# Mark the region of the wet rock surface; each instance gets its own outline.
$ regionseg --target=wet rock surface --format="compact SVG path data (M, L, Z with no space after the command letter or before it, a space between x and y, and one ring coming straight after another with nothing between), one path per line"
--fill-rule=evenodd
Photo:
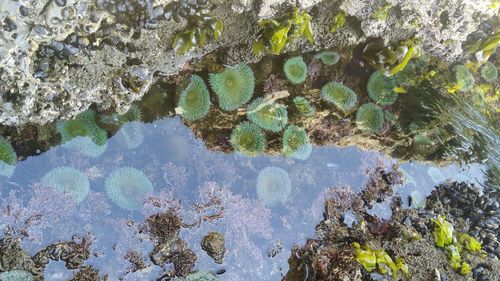
M224 236L221 234L217 232L210 232L205 236L201 242L201 246L204 251L207 252L208 255L213 258L216 263L221 264L223 263L224 256L226 251Z
M157 0L97 1L19 1L7 0L0 4L1 39L0 50L0 124L15 126L30 123L42 124L61 118L71 118L95 103L100 110L112 107L125 112L135 100L139 100L158 76L175 74L183 68L188 60L199 57L216 50L226 50L225 63L250 62L259 59L251 53L252 38L257 32L257 20L283 14L290 6L289 1L184 1ZM303 51L333 47L344 48L360 43L369 37L383 37L386 42L394 42L414 36L421 38L423 47L432 54L448 62L457 61L463 52L463 44L469 35L479 38L485 37L489 30L478 27L490 26L487 22L497 11L490 7L490 1L426 1L424 5L411 1L388 1L387 19L374 19L371 15L384 5L384 1L305 1L297 1L297 6L308 10L313 17L314 45L300 40L287 46L287 51L298 50ZM208 10L210 15L223 20L225 28L220 39L182 55L176 55L172 46L175 36L193 22L192 17L202 10ZM141 90L118 86L128 77L125 70L134 66L141 66ZM330 32L333 17L339 12L339 8L348 15L347 25L335 33Z

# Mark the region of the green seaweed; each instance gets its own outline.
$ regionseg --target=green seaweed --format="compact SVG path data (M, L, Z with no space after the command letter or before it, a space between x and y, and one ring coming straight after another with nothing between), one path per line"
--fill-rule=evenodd
M445 216L441 215L440 215L435 219L431 219L432 222L434 222L434 229L432 233L436 246L442 248L448 245L451 245L453 241L453 237L454 227L447 221L446 220Z
M331 27L330 32L334 33L336 32L344 26L346 22L346 13L343 11L339 11L333 18L333 22Z
M390 270L391 275L394 280L398 280L398 272L400 271L404 274L406 279L409 280L410 278L410 274L407 266L401 258L397 258L395 262L388 254L384 249L375 250L366 245L362 247L356 242L354 242L353 245L355 249L355 260L361 264L368 272L373 272L376 268L383 275L387 274Z
M362 53L362 57L373 67L377 69L385 69L389 76L393 76L402 71L403 71L410 61L412 59L420 57L421 53L421 48L417 39L407 39L393 45L385 46L376 42L371 42L366 45Z
M392 6L392 4L387 2L385 4L379 8L372 14L372 18L382 21L386 20L389 14L388 11Z

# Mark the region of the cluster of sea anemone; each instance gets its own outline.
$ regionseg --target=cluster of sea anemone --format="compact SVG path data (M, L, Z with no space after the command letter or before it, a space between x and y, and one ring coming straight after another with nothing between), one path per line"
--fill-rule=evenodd
M288 114L287 110L284 105L283 105L268 101L262 98L256 98L247 108L247 115L248 119L262 128L274 132L279 132L285 127L288 122Z
M383 127L384 123L384 114L382 110L379 106L374 103L368 103L358 108L356 116L356 123L358 128L365 132L377 133L380 132Z
M267 206L273 206L279 203L284 203L288 198L291 192L291 181L288 172L281 168L277 167L270 166L263 169L259 172L257 180L257 194L260 200L264 202Z
M308 69L306 64L301 56L298 56L287 59L284 65L284 71L285 75L289 81L293 84L301 84L306 80Z
M147 193L153 192L153 185L147 176L141 171L137 169L129 167L123 167L115 170L105 179L105 189L109 199L118 206L126 210L136 210L142 207L144 198Z
M210 108L211 104L209 93L205 83L201 77L197 75L193 74L190 78L188 83L182 90L180 94L178 105L180 109L180 115L184 118L188 120L193 121L200 119L206 116Z
M63 166L64 167L58 167L53 169L43 176L41 180L42 185L52 188L56 191L59 192L71 195L76 203L82 202L87 196L90 190L90 184L87 175L76 169L75 168Z
M255 78L252 69L247 65L241 63L232 67L227 67L223 72L215 74L211 73L209 76L209 83L212 89L218 97L219 105L220 108L225 111L231 111L235 110L249 101L253 95L255 84Z
M235 127L232 132L231 136L230 141L235 151L249 156L255 156L262 153L264 151L266 144L266 138L263 132L257 125L247 121L245 121Z
M10 177L14 173L15 167L17 160L17 156L15 151L9 141L4 138L0 135L0 176Z
M393 104L397 99L399 95L393 90L397 85L396 78L392 77L388 77L384 74L384 70L377 70L371 75L367 84L367 91L370 98L376 103L383 106Z
M304 160L308 158L312 151L312 146L309 139L307 132L302 128L295 125L289 125L284 132L282 141L283 145L283 152L285 156L295 158L300 160Z
M357 103L357 96L355 92L346 86L340 83L336 82L328 82L321 90L321 97L329 103L334 105L338 109L343 112L346 113L354 109Z
M61 142L65 148L78 150L81 153L90 157L96 157L100 155L105 151L107 144L107 132L98 126L95 119L96 113L92 110L87 110L87 111L80 113L76 118L71 120L59 121L56 125L57 129L61 136Z

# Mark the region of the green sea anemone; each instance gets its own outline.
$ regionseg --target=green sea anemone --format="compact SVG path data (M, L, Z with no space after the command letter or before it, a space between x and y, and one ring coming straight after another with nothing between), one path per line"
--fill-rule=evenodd
M455 86L460 90L465 92L473 89L475 81L473 76L466 66L462 65L456 65L453 69Z
M220 108L225 111L230 111L235 110L250 100L254 92L255 80L253 72L248 65L241 63L233 67L227 67L223 72L209 75L209 82L211 87L218 97Z
M303 115L307 117L309 117L314 115L316 111L315 109L305 97L301 96L296 96L293 100L295 106L299 112Z
M260 171L257 180L257 194L260 200L264 202L267 206L273 206L279 203L284 203L288 198L290 194L291 190L291 181L287 172L281 168L271 166L265 168Z
M4 138L0 135L0 176L9 177L13 174L15 169L15 165L17 161L17 156L15 151L9 141Z
M301 56L298 56L290 58L285 62L284 67L284 72L287 78L291 83L296 84L300 84L304 82L307 76L307 70L308 72L307 66L302 57Z
M319 53L314 56L315 59L320 59L323 64L330 66L336 64L340 60L340 56L337 52L331 51L324 51Z
M491 83L495 81L497 79L498 75L498 71L496 67L492 62L488 61L481 67L480 72L481 76L486 82Z
M288 121L288 114L287 110L283 105L269 102L262 98L258 98L248 105L247 114L248 119L262 128L274 132L278 132L282 130L286 125Z
M109 199L121 208L128 210L136 210L142 207L144 197L148 193L153 192L153 185L147 176L141 171L137 169L129 167L123 167L115 170L105 179L105 189Z
M181 92L178 105L181 109L181 116L187 120L194 121L205 117L209 110L211 105L209 93L205 83L201 77L197 75L193 74L190 78L190 82Z
M88 110L79 114L75 119L62 121L57 122L56 127L61 136L61 142L65 148L77 150L84 155L91 157L96 157L102 154L106 148L107 144L107 132L98 126L95 120L95 112L92 110Z
M249 156L255 156L262 153L264 151L266 144L266 139L264 134L260 128L256 125L247 121L248 122L243 122L234 128L231 135L230 141L235 151L242 153Z
M356 119L356 123L358 128L365 132L378 133L382 129L384 122L384 115L382 110L379 106L374 103L367 103L359 108L357 112Z
M283 151L285 156L295 158L300 160L304 160L308 158L312 151L312 146L310 143L309 138L306 131L302 128L295 125L288 126L283 135L283 140L282 138L283 146Z
M395 78L388 77L384 75L384 70L377 70L371 75L368 81L367 86L367 91L370 98L376 103L382 105L390 105L394 103L397 99L398 95L393 89L397 86Z
M34 280L34 276L29 272L24 270L10 270L12 271L7 271L0 273L0 280L5 281L30 281Z
M197 271L198 272L193 272L188 274L187 276L183 277L174 278L173 280L176 281L219 281L219 279L213 274L209 272L205 272Z
M53 169L43 176L41 180L42 185L53 188L56 192L66 193L72 196L77 204L81 202L87 197L90 187L89 181L87 175L76 169L71 167L58 167Z
M346 86L342 84L335 82L328 82L321 90L321 96L323 99L337 107L340 110L345 113L351 110L356 106L357 102L357 96L355 92Z
M134 149L140 146L144 140L144 136L142 130L142 124L141 122L133 121L135 122L130 122L121 127L117 134L117 137L121 140L122 140L126 148L130 149Z

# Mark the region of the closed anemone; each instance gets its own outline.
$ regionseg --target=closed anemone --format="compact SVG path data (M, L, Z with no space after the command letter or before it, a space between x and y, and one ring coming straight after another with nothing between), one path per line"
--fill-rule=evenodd
M245 64L239 64L235 66L226 68L223 72L209 75L209 81L210 85L217 96L219 101L219 106L222 110L227 111L235 110L246 103L250 100L254 92L255 80L253 72L249 66Z
M209 110L211 105L209 93L205 83L201 77L197 75L191 75L190 82L181 92L178 105L181 109L181 116L187 120L194 121L205 117Z
M486 82L491 83L495 81L497 79L498 75L498 71L496 67L492 62L488 61L481 67L480 72L481 76Z
M279 203L285 203L290 195L291 189L291 181L287 172L281 168L277 167L270 166L265 168L260 171L257 180L257 194L260 200L264 202L267 206L273 206Z
M301 96L298 96L293 99L293 101L295 106L299 112L303 115L307 117L309 117L314 115L316 111L315 109L305 97Z
M284 71L285 75L290 82L294 84L300 84L304 82L307 76L307 70L308 72L307 66L302 57L298 56L290 58L285 62L284 67Z
M454 80L455 84L459 90L464 91L464 92L472 90L473 87L475 83L474 77L473 76L466 66L462 65L456 65L453 69L454 76Z
M247 121L248 122L243 122L234 128L231 135L230 141L235 151L249 156L255 156L262 153L264 151L266 144L266 139L264 134L260 128L256 125Z
M290 157L301 160L307 159L310 155L312 150L312 146L310 143L309 138L306 131L302 128L295 125L291 125L284 131L283 138L283 151L285 156Z
M172 279L175 281L219 281L219 279L213 274L209 272L196 271L198 272L193 272L184 277L179 277Z
M105 189L108 197L113 203L126 210L136 210L142 207L144 198L147 193L153 192L153 185L147 176L141 171L137 169L129 167L123 167L115 170L105 179Z
M14 173L15 167L15 165L17 161L17 156L15 151L11 145L10 142L1 136L0 137L0 176L10 177Z
M55 191L71 195L77 204L81 202L87 197L90 189L90 186L88 178L85 174L78 170L71 167L58 167L53 169L43 176L41 180L42 185L53 188Z
M321 96L323 99L337 107L340 111L344 112L348 112L356 106L357 102L357 96L355 92L346 86L342 84L335 82L328 82L321 90Z
M340 57L338 53L333 51L324 51L315 55L315 59L320 59L323 64L331 66L332 65L336 64L340 59Z
M367 103L359 108L357 112L356 119L356 123L358 128L365 132L378 133L382 129L384 122L384 115L382 109L377 105L373 103Z
M30 272L22 270L9 270L11 271L7 271L0 273L0 280L5 281L30 281L34 280L34 277Z
M247 114L248 119L262 128L274 132L279 132L285 127L288 122L288 114L287 110L283 105L270 102L262 98L258 98L248 105Z
M384 75L384 70L377 70L371 75L368 81L367 86L367 91L370 98L376 103L382 105L390 105L394 103L398 98L398 94L393 90L396 86L396 79L392 77L388 77Z

